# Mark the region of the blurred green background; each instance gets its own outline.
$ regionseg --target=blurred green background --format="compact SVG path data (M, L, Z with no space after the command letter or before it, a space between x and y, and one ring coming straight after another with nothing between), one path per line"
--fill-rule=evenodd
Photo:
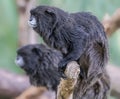
M21 69L20 69L15 65L14 60L15 59L18 40L18 14L16 5L15 0L0 0L0 68L3 68L17 73L21 73ZM88 11L91 12L98 17L100 21L101 21L105 14L108 13L111 15L113 14L116 9L120 7L120 0L38 0L39 4L43 4L56 6L70 12L84 11ZM120 35L119 30L118 32L114 34L111 38L109 38L110 59L110 62L116 65L120 66L120 44L119 46L120 39Z

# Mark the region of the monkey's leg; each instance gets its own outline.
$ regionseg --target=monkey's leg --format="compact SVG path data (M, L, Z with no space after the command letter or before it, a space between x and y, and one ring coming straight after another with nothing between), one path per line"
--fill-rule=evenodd
M68 63L72 61L76 61L79 60L79 59L86 49L88 45L88 37L87 33L84 33L84 31L79 31L76 33L75 31L75 33L70 35L71 37L71 41L72 47L69 48L70 50L71 51L67 50L69 51L65 57L60 61L58 65L59 67L59 71L63 73L64 73L65 70Z
M65 71L65 75L67 76L67 79L61 79L61 81L58 87L57 95L57 99L70 99L72 96L72 92L73 94L74 87L77 81L77 79L79 75L80 71L80 68L78 64L76 63L78 62L73 61L69 63L68 63L67 67Z

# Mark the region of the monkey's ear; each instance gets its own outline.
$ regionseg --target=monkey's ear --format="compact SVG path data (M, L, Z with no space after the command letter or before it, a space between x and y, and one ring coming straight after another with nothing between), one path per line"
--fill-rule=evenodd
M40 49L36 48L34 48L33 47L32 52L37 55L42 56L42 51L41 53Z
M45 13L52 18L53 22L54 22L53 25L53 30L55 26L56 26L57 22L57 16L56 12L53 8L49 8L47 9L46 9Z
M45 10L45 13L52 15L55 15L55 13L54 9L50 8L49 8Z

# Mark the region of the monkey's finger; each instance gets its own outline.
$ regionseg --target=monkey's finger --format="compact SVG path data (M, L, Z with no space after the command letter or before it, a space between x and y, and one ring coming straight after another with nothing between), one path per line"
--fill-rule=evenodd
M67 77L64 73L61 73L61 77L64 79L68 78Z

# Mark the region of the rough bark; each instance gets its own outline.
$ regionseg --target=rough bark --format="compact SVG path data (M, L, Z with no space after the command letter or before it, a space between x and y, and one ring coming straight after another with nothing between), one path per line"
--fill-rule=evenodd
M68 77L65 79L61 79L61 81L58 87L57 98L58 99L70 99L72 96L73 91L76 84L77 80L78 77L80 72L79 65L78 66L77 62L74 61L70 62L67 66L67 67L65 71L65 75Z

